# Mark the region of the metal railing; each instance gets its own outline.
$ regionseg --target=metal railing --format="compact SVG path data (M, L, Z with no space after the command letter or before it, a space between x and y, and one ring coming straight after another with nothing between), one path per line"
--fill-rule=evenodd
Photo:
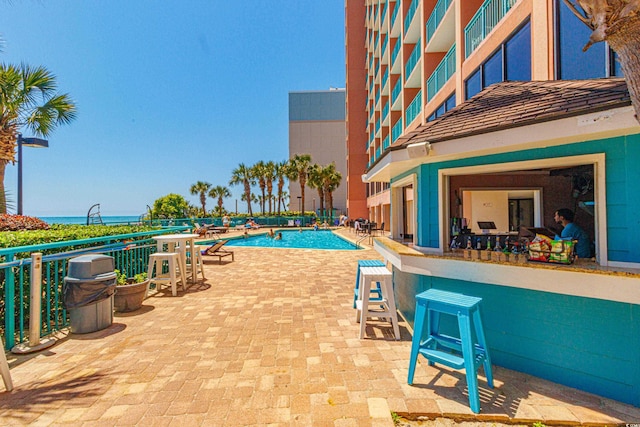
M404 23L404 31L406 35L406 33L416 13L419 2L418 0L413 0L407 12Z
M426 27L426 31L427 45L429 41L430 41L442 20L453 0L439 0L427 21Z
M395 103L396 99L397 99L401 92L402 87L401 83L401 79L398 79L398 80L394 86L393 90L392 91L392 103Z
M384 139L382 143L382 150L386 150L386 148L388 148L390 144L389 145L390 138L388 134Z
M422 109L422 93L420 90L416 95L411 103L407 108L405 114L406 112L406 121L407 127L415 119Z
M430 101L435 95L453 75L456 70L456 45L454 44L431 75L427 81L427 100Z
M402 122L402 118L400 118L394 125L392 128L392 141L394 142L401 136L403 129Z
M479 9L464 30L465 38L465 58L469 56L480 44L518 0L486 0Z
M421 57L421 45L419 38L405 66L405 82L409 78L415 67Z
M400 40L399 39L396 43L392 52L391 59L391 64L393 65L398 56L402 44Z
M42 282L41 335L47 335L68 326L68 315L62 304L62 287L67 271L68 262L71 258L88 253L100 253L109 255L114 257L116 268L130 276L147 270L149 254L155 251L152 236L181 231L191 228L187 226L178 226L151 231L41 244L0 249L0 286L3 298L0 302L0 328L4 331L6 349L10 349L17 343L24 342L26 337L25 331L29 328L30 296L30 270L32 253L43 253L42 262Z
M389 112L389 102L387 102L384 106L382 110L382 120L385 120Z
M395 5L394 9L392 13L391 22L391 27L393 27L399 11L400 7L400 1L397 1Z

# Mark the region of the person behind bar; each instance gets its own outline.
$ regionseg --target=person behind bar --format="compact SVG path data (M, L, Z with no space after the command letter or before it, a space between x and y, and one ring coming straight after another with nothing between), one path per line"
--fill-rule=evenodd
M557 210L554 215L554 220L559 224L563 226L563 229L560 236L555 236L556 240L574 240L578 242L575 247L576 255L580 258L591 258L591 245L589 236L584 230L573 222L574 214L572 210L565 208Z

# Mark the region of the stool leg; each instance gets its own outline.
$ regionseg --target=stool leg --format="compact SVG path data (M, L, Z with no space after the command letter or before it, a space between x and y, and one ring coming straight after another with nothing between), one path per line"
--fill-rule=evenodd
M356 308L356 302L358 298L359 291L360 273L360 268L358 265L357 269L355 285L354 289L353 308Z
M416 306L416 310L414 319L414 331L410 356L410 360L408 372L408 378L407 382L409 385L413 384L413 380L421 342L421 338L423 329L426 311L426 306L422 301L417 301Z
M358 274L359 276L358 281L359 279L359 284L357 288L356 287L357 291L356 300L362 300L363 290L364 283L365 279L363 275ZM360 323L362 318L362 310L364 310L364 305L362 305L360 310L356 310L356 322Z
M0 374L2 377L6 390L9 392L13 390L13 385L11 376L8 364L4 350L4 344L1 338L0 340Z
M427 329L430 338L433 335L437 335L439 331L440 313L429 309L429 312L427 318ZM432 349L436 350L438 346L438 342L434 339L435 340L430 340L430 345ZM428 366L435 366L435 362L431 360L428 360Z
M369 287L372 282L367 282L366 278L363 278L362 282L360 285L360 290L362 305L360 324L360 332L359 337L361 340L364 336L366 326L366 322L368 317L369 301L369 297L370 291Z
M392 326L394 330L394 333L396 340L400 340L400 334L398 322L397 311L393 290L393 286L390 279L386 279L382 282L383 290L382 296L387 300L387 307L390 313ZM375 282L378 284L380 282Z
M458 320L460 332L462 352L464 360L468 390L470 407L474 413L480 413L480 407L476 368L475 361L475 352L471 334L470 319L466 314L458 313Z
M489 350L487 346L482 323L479 310L475 310L473 313L473 321L475 329L477 340L478 338L478 344L484 349L485 357L484 355L483 365L488 384L490 388L494 388L493 379L491 361Z
M177 288L176 271L175 258L171 257L168 261L169 271L170 283L171 281L172 294L173 296L177 296Z
M153 280L153 268L155 264L154 258L150 257L149 260L147 272L147 276L149 280L149 282L147 288L145 292L145 299L147 298L149 293L151 284ZM157 282L156 285L156 289L158 289L157 286Z
M206 279L204 270L202 253L201 252L200 250L197 250L195 255L202 278L204 280Z

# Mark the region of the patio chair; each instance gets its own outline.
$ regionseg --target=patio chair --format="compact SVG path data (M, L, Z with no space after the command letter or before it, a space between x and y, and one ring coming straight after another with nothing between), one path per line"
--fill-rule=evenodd
M205 256L213 256L219 258L220 265L223 257L231 256L231 260L234 261L234 251L228 251L222 247L229 241L225 240L220 240L222 241L217 242L213 245L207 248L200 253Z

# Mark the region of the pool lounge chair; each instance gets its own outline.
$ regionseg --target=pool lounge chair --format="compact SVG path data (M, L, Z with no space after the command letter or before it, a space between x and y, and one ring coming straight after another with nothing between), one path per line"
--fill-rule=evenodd
M218 242L207 248L201 252L203 256L213 256L219 258L220 265L223 257L231 256L231 260L234 261L234 251L228 251L222 247L227 243L227 240L222 240Z

